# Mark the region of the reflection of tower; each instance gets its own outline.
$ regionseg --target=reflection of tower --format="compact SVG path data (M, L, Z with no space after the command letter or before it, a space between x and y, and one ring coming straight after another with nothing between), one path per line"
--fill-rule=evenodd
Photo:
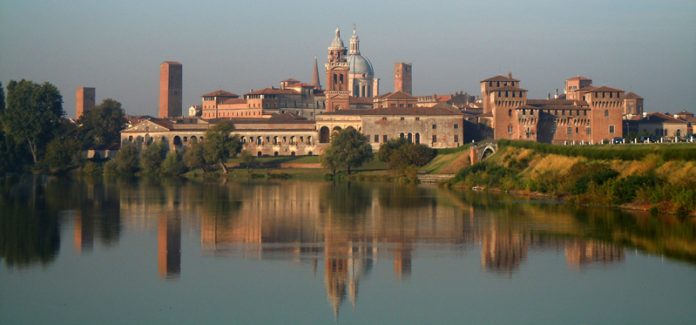
M599 262L605 264L615 262L623 261L624 257L623 249L617 246L602 242L594 241L575 241L568 244L565 248L566 261L569 266L576 269L589 264Z
M336 110L349 108L349 99L348 80L349 66L346 57L347 50L342 41L340 35L340 31L337 27L335 37L328 48L328 61L325 66L327 75L326 83L327 87L325 91L326 97L326 105L327 111L331 112Z
M403 278L407 278L411 275L412 257L411 255L412 249L409 243L404 243L394 250L394 256L393 267L395 275L400 281Z
M93 223L91 218L84 218L82 215L82 211L78 209L76 212L74 223L74 244L76 251L80 252L84 249L85 250L91 250L93 243Z
M159 217L158 228L158 271L161 278L166 278L177 277L180 273L181 251L181 233L180 218L176 217L172 217L168 218L165 214Z
M344 257L326 256L325 265L325 284L327 292L327 297L334 313L335 318L339 315L340 306L345 298L346 292L346 284L348 268L348 260Z
M481 263L483 268L493 271L511 273L517 269L526 257L528 245L522 233L509 230L501 229L496 225L492 225L490 231L483 234L481 258Z

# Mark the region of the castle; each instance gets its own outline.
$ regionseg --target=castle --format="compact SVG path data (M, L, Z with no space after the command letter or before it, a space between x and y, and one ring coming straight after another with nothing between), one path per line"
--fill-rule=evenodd
M511 74L492 77L480 82L480 100L466 94L414 96L412 85L412 64L400 62L394 65L394 91L380 94L380 79L376 77L372 62L361 54L360 41L355 28L346 49L338 27L327 49L325 68L326 87L322 87L317 59L314 60L312 83L305 83L291 78L281 81L279 86L253 90L241 96L225 90L216 90L202 95L202 104L189 107L188 117L182 117L181 106L182 68L178 62L165 61L161 66L160 87L160 116L139 118L120 135L122 143L149 143L161 141L178 150L193 142L203 141L206 130L220 120L230 119L246 150L256 155L310 155L321 154L330 141L331 135L345 128L354 128L367 136L374 150L390 139L401 138L435 148L451 148L461 146L464 142L485 138L535 141L548 143L585 144L601 143L623 136L623 117L643 114L643 99L636 94L606 86L594 86L591 79L579 76L565 80L565 93L544 99L528 99L527 92Z

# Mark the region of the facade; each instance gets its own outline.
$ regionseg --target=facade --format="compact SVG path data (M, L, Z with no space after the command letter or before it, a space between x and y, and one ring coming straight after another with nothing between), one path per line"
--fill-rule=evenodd
M183 84L182 79L182 67L181 63L172 61L166 61L160 64L160 81L159 104L159 117L163 118L172 117L177 117L182 116L182 88Z
M360 41L355 29L353 29L353 34L350 40L349 49L347 60L349 66L348 83L348 89L350 89L350 96L359 98L364 97L376 97L379 93L379 79L375 78L373 66L369 60L363 56L361 54L359 46Z
M78 119L85 113L95 107L95 88L91 87L85 87L81 86L76 89L75 100L75 118Z
M692 134L690 128L690 123L686 120L675 117L662 113L646 113L640 117L635 117L626 121L626 125L627 133L635 137L648 136L658 138L664 137L671 138L682 138Z
M327 112L331 112L349 108L349 100L350 94L348 77L350 68L346 57L347 51L340 36L340 29L336 28L335 36L328 49L327 63L325 64L326 72L326 82L327 86L325 91Z
M622 136L622 119L624 103L623 90L607 87L594 87L590 79L583 77L576 77L566 80L566 94L553 99L527 99L527 90L520 88L520 82L509 75L489 78L481 81L481 96L483 103L483 116L487 119L486 123L492 128L495 139L525 140L552 143L598 143Z
M395 63L394 70L394 92L403 92L407 94L412 95L413 94L412 83L412 65L409 63L399 62Z
M378 150L383 143L393 139L402 138L414 143L424 144L433 148L451 148L460 146L464 140L463 114L456 109L446 104L442 104L431 108L407 108L403 107L389 108L379 108L368 110L345 110L323 114L318 117L316 123L320 143L328 143L332 134L348 127L352 127L368 137L374 150Z
M640 96L632 92L629 92L624 95L623 100L623 115L642 115L644 110L643 105L644 99Z

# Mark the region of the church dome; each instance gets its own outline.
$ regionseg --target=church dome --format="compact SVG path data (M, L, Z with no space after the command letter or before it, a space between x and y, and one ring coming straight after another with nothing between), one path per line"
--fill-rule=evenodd
M374 71L372 65L368 59L359 54L352 54L347 56L347 60L349 67L349 72L353 74L364 74L368 76L374 76Z

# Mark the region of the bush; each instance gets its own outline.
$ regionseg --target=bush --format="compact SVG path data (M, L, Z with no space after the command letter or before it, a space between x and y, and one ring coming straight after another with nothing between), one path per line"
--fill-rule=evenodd
M166 146L162 143L154 143L149 145L142 150L140 160L140 166L142 171L146 174L155 174L160 171L160 167L165 157L167 150Z
M410 143L404 139L394 139L383 144L380 148L377 155L380 160L387 163L390 168L396 170L404 172L408 167L420 167L424 166L434 158L436 154L435 150L421 144Z
M138 151L137 147L133 144L126 144L122 145L118 153L114 159L114 168L117 173L125 175L134 175L138 170L139 162ZM111 168L111 165L106 167Z
M77 165L79 154L79 146L73 139L67 139L55 138L49 142L46 148L46 153L44 159L44 161L49 168L50 172L61 172L71 168Z
M161 174L169 176L178 176L186 171L180 155L175 151L169 151L161 166Z
M184 164L187 168L191 170L203 167L205 163L204 160L204 149L202 144L194 143L188 147L184 150L183 159Z

